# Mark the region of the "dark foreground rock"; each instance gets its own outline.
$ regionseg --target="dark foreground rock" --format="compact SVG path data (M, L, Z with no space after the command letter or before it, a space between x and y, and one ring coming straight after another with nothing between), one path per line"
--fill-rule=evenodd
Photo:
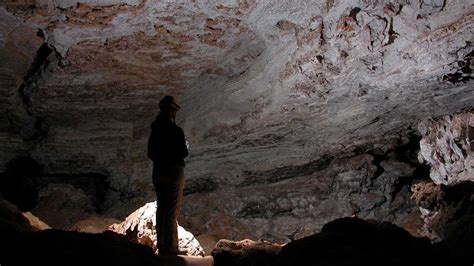
M219 242L212 253L214 257L216 266L223 265L273 265L373 265L442 265L448 262L452 265L471 265L473 260L472 253L460 253L453 251L451 247L442 242L433 246L427 238L415 238L405 230L392 224L384 222L380 223L372 222L356 218L342 218L326 224L320 233L291 242L281 247L260 241L247 244L239 242ZM459 239L465 241L465 244L472 243L469 239Z
M96 265L100 264L107 265L158 265L158 257L154 255L152 249L148 246L132 243L126 237L110 231L99 234L92 234L75 232L52 229L44 230L21 212L12 204L0 198L0 261L1 265Z
M324 226L321 233L292 242L282 248L282 260L280 265L302 265L306 261L310 261L309 265L402 265L414 263L421 263L420 266L427 262L434 262L433 257L433 250L428 239L421 239L413 237L405 230L392 224L386 223L373 223L354 218L344 218L333 221Z
M472 223L466 223L454 234L447 238L451 242L440 242L432 245L427 238L416 238L400 227L384 222L380 223L354 218L341 218L326 224L320 233L293 241L283 246L261 240L257 241L245 240L237 242L226 240L219 241L212 253L215 266L260 265L278 266L297 265L445 265L471 265L474 260L472 249L472 234L461 234L472 230ZM212 265L212 257L164 257L155 255L151 247L131 242L126 236L109 231L98 234L92 234L51 229L37 231L19 211L7 204L0 204L0 260L2 265L156 265Z
M152 249L144 245L136 244L131 242L124 236L111 232L96 234L82 233L52 229L36 232L22 234L17 237L14 242L10 244L10 251L3 256L4 265L100 265L160 265L158 262L158 257L153 254Z
M133 242L127 236L110 231L96 234L68 231L53 229L43 230L49 227L30 213L23 213L12 204L0 198L0 265L7 265L124 265L194 265L209 266L213 263L212 257L176 256L156 256L151 247Z

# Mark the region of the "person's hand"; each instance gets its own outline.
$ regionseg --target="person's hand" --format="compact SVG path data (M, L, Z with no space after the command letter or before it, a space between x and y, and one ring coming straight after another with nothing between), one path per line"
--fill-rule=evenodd
M187 139L185 141L186 148L189 150L189 143Z

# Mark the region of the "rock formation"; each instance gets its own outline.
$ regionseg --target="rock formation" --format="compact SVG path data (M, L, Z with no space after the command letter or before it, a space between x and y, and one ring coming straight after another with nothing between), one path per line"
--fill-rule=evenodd
M175 94L183 107L177 117L191 144L186 170L187 185L181 224L194 233L229 239L261 238L282 244L316 233L329 221L347 216L393 222L415 233L423 224L416 205L409 200L414 179L429 178L415 156L420 136L414 128L425 118L444 116L473 106L472 56L473 6L465 0L383 1L276 1L230 0L222 1L66 0L7 1L0 2L0 163L2 192L35 214L34 208L46 218L59 215L43 212L48 209L70 213L74 220L53 224L58 227L68 227L88 217L105 213L121 219L131 211L154 199L151 182L151 163L146 157L146 144L150 124L158 110L157 102L165 94ZM435 123L426 125L422 154L433 166L432 174L438 184L469 179L469 167L457 180L453 173L472 163L472 152L462 138L471 134L472 121L447 119L452 128L446 129ZM80 199L87 217L55 206L55 199L65 199L55 188L66 188ZM430 129L445 136L437 143ZM437 155L427 153L427 147L433 144ZM34 172L21 171L34 164L38 166Z
M159 254L156 242L157 237L155 228L156 222L156 202L148 203L131 214L121 223L111 225L110 230L120 234L125 235L133 242L143 244L151 247L156 254ZM204 251L197 240L194 238L193 234L187 231L182 227L178 225L179 249L186 252L188 256L204 256Z
M391 221L412 229L412 233L417 234L416 228L422 224L417 207L410 199L411 192L405 184L415 177L416 167L408 162L399 162L394 158L379 158L369 154L363 154L340 159L329 159L325 162L313 162L298 168L281 168L267 171L248 173L248 177L239 179L241 183L235 186L241 190L230 187L207 193L194 193L187 196L184 206L185 210L184 222L197 234L203 233L216 235L220 238L240 239L242 234L255 239L262 238L274 242L283 243L318 232L324 224L339 217L356 216L363 218ZM213 212L206 212L207 206L215 206ZM231 217L238 217L237 221L221 214L224 213Z
M431 165L430 180L412 185L412 198L419 207L424 223L420 233L436 241L443 240L448 248L455 254L466 254L474 252L472 245L466 247L459 244L464 239L474 239L474 233L471 228L474 228L474 176L474 144L474 123L474 109L469 109L464 111L435 119L431 119L420 123L419 129L423 137L420 142L420 148L419 159Z
M36 263L58 265L78 265L101 264L105 265L109 264L118 265L165 265L160 258L154 255L150 247L143 245L132 243L124 236L110 232L95 234L90 234L52 229L37 232L27 233L16 237L13 241L8 243L6 251L1 257L5 264L10 265L30 265ZM27 250L24 247L32 247Z
M474 182L468 182L447 187L442 185L437 185L432 182L424 182L413 185L412 189L414 193L412 197L419 207L421 216L424 222L422 229L421 234L435 241L446 240L453 238L474 238L474 233L471 229L474 225L474 200L472 196L474 193Z
M436 120L428 120L419 124L419 130L423 137L420 143L420 160L429 164L431 167L430 178L437 184L452 185L468 181L474 182L474 108L464 112L455 114L448 115Z
M455 265L471 265L474 253L457 253L443 243L434 245L427 239L415 238L402 228L384 222L366 221L356 218L337 219L325 225L320 233L293 241L285 245L278 245L262 240L254 241L248 240L238 241L220 240L213 252L214 262L212 258L159 257L153 254L151 247L130 242L128 237L110 231L98 234L91 234L57 230L48 230L38 231L31 226L26 218L12 205L2 200L0 204L0 227L2 250L0 257L4 263L17 265L41 263L77 265L92 264L135 265L224 265L228 266L245 265L276 265L393 265L408 264L445 265L449 263ZM464 245L465 250L471 249L472 238L458 238L456 243ZM25 247L34 247L26 250Z
M35 216L28 212L24 213L18 210L16 206L0 197L0 221L1 229L2 233L6 233L3 236L5 243L12 240L9 236L13 236L19 232L32 232L51 228L48 225L39 219Z
M419 264L428 265L443 265L449 263L459 265L469 265L473 256L465 252L464 257L456 256L440 247L431 244L427 238L422 239L413 237L406 231L401 228L385 222L381 223L365 221L357 218L343 218L331 222L325 225L320 233L293 241L283 246L274 245L260 241L245 241L239 242L223 241L218 244L213 252L215 265L235 266L240 265L256 266L269 265L275 266L292 265L395 265L406 264L415 265Z
M473 211L472 206L473 200L471 196L474 192L474 111L472 108L465 111L438 118L425 121L419 124L419 129L423 137L420 142L419 160L428 163L431 167L430 176L433 181L416 184L411 188L414 193L412 197L419 207L425 222L424 231L434 239L442 239L448 236L452 230L459 230L460 226L454 226L449 224L472 220Z
M281 255L282 246L261 240L255 241L248 239L240 241L233 241L222 239L216 245L212 252L212 254L215 259L215 265L278 265Z
M112 218L106 218L98 216L90 216L86 218L81 220L80 220L74 224L68 229L72 231L73 231L89 233L101 233L107 231L111 225L118 223L120 223L120 221L116 219Z
M4 265L30 265L34 264L65 265L87 265L91 264L112 265L191 265L213 266L213 257L159 257L154 254L151 247L131 242L127 236L110 231L92 234L52 229L30 213L23 213L12 204L0 198L0 247L1 245L0 259Z

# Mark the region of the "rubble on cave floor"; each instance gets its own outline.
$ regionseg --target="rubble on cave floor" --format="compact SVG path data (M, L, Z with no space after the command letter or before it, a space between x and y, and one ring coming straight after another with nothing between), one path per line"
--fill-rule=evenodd
M202 257L191 256L168 257L155 255L152 248L148 246L132 242L127 236L110 231L95 234L61 230L57 229L44 229L50 227L37 221L41 221L29 213L23 213L12 204L0 198L0 247L1 245L0 260L3 265L95 265L99 264L108 265L181 265L210 266L214 264L211 256Z
M341 218L326 224L319 233L293 241L285 245L278 245L262 240L255 241L249 240L237 241L223 240L219 241L210 256L203 257L189 256L180 256L174 257L156 256L150 246L133 243L128 237L111 231L95 234L50 229L46 230L34 229L22 213L13 206L2 201L0 211L2 215L0 221L1 244L4 248L1 256L6 265L22 265L27 263L80 265L101 263L109 265L205 265L245 266L260 265L276 266L297 265L441 265L448 262L452 265L471 265L462 263L472 261L474 253L468 253L472 239L466 238L457 240L465 241L456 246L465 248L456 252L442 243L432 244L428 238L416 238L402 228L387 222L378 222L353 218ZM135 213L145 213L147 208L142 208Z
M364 220L356 218L343 218L332 221L324 226L320 233L293 241L283 246L276 245L265 241L235 241L221 240L212 253L216 266L224 265L229 266L245 265L249 266L266 265L270 266L311 265L425 265L444 265L448 262L452 265L470 265L474 257L465 249L462 255L453 253L453 249L441 244L431 244L429 238L418 238L411 235L404 229L390 223ZM469 245L473 240L464 239L463 244Z

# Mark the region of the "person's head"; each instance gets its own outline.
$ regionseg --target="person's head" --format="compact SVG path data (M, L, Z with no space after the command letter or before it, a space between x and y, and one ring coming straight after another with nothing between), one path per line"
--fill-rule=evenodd
M173 96L166 96L159 102L160 111L164 113L170 117L174 119L176 118L176 114L180 107Z

